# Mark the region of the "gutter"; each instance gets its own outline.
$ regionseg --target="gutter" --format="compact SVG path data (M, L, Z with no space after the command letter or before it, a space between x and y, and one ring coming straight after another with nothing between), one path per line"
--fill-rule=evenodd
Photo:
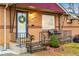
M57 4L58 6L66 12L66 14L69 14L67 10L61 5L58 3Z
M5 6L4 9L4 45L3 50L7 50L7 43L6 45L7 42L6 37L7 39L6 34L7 34L6 31L6 21L7 17L5 16L7 16L6 11L7 13L7 8L12 5L14 4L10 4L8 3L3 5Z
M8 4L6 4L4 10L4 50L8 49L7 48L6 41L6 18L7 20L6 15L6 11L8 7Z
M63 9L66 13L67 14L75 19L79 19L75 14L72 14L67 11L63 6L58 3L57 4L58 6Z

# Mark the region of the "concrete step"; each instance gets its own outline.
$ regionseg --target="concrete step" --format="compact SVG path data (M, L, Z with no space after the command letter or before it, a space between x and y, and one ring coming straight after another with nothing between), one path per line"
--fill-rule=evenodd
M3 49L2 45L1 47L0 45L0 51L4 50Z
M9 47L10 49L18 54L27 53L27 48L25 46L21 46L20 48L20 45L16 43L12 43L12 41L9 45Z

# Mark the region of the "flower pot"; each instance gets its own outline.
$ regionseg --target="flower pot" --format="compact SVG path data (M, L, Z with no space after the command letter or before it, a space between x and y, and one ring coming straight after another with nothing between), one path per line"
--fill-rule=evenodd
M56 52L63 51L63 47L59 46L60 47L54 47L56 48L49 46L47 46L47 50L52 52Z
M50 45L51 48L59 48L59 46L54 46Z

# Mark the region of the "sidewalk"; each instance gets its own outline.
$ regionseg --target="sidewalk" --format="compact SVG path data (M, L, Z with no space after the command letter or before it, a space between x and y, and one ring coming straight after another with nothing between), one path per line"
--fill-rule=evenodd
M12 51L9 49L8 49L5 51L0 50L0 56L30 56L32 55L28 53L22 54L17 54L17 53Z

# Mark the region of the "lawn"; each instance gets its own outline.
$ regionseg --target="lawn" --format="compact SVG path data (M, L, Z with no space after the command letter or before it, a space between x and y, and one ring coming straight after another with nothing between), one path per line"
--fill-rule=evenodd
M64 51L59 52L65 55L78 55L79 57L79 43L68 43L63 45Z
M54 51L45 50L33 53L32 55L41 56L79 56L79 43L67 43L63 45L61 46L63 46L63 50L55 52L57 51L54 52Z

